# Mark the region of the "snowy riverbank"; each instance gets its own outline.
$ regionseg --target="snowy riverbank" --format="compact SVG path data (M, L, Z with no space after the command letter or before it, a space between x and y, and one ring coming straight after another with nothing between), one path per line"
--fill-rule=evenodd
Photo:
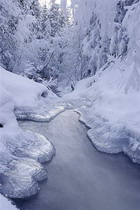
M78 122L79 115L71 110L67 110L59 115L54 119L49 122L44 123L38 122L38 123L30 121L20 121L19 123L22 129L29 129L34 132L37 132L48 137L52 142L56 149L56 155L51 163L47 165L47 167L49 174L49 180L40 184L40 190L39 194L27 200L16 200L16 205L22 210L42 210L46 209L51 210L57 209L64 210L108 210L139 210L140 202L140 180L139 176L140 170L140 165L133 164L129 159L122 154L114 155L110 155L99 152L94 148L87 137L87 128L83 124Z
M104 152L113 153L123 152L129 156L132 160L134 162L140 163L140 132L139 128L140 124L140 59L139 61L140 53L140 29L140 6L139 2L136 4L132 5L132 7L127 8L128 10L122 22L122 26L127 29L129 40L127 52L123 57L115 57L110 55L108 58L108 62L93 76L82 80L78 82L73 92L64 96L64 99L68 101L73 101L77 107L83 121L91 128L88 132L89 137L97 149ZM121 25L116 25L119 27Z
M78 108L77 110L81 115L82 121L84 121L87 126L91 128L88 132L89 137L97 149L104 152L113 153L123 152L129 156L132 160L134 162L140 163L140 134L139 130L140 120L140 102L139 79L139 66L134 61L134 56L133 58L130 53L128 57L123 62L119 60L113 61L106 70L102 68L95 76L85 79L81 80L76 86L74 91L70 94L64 96L66 101L73 101Z
M28 197L36 193L39 189L38 182L46 178L47 178L47 173L44 169L42 163L46 162L51 160L55 152L53 145L47 140L44 136L30 132L21 130L16 119L15 114L15 110L19 110L23 114L32 112L37 114L39 110L43 111L43 106L46 102L46 97L48 101L51 94L45 86L36 83L28 79L9 72L2 68L0 68L0 117L1 115L0 124L0 175L1 173L0 182L0 192L5 195L12 198L19 198Z

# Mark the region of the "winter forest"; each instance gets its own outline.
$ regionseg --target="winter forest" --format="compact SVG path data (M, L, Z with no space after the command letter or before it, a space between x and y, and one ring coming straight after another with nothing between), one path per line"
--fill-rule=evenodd
M13 210L17 209L24 210L140 210L140 205L140 74L140 0L0 0L0 210Z

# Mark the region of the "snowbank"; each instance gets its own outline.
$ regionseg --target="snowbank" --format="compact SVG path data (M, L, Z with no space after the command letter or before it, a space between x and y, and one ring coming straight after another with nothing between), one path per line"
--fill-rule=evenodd
M77 85L74 92L70 94L65 96L65 100L75 100L75 104L78 108L78 111L81 115L81 121L85 122L88 127L91 128L88 132L89 137L97 149L105 152L112 153L124 152L135 162L140 162L140 133L139 129L140 123L140 92L138 87L140 83L138 82L139 78L138 76L134 75L134 62L129 67L128 63L128 59L124 62L118 61L118 63L112 64L104 71L101 70L98 74L93 77L80 81ZM134 82L132 77L135 78ZM80 100L80 103L77 101Z
M65 100L75 100L75 104L78 108L78 110L81 114L81 121L84 121L90 128L88 135L91 140L97 149L105 152L112 153L124 152L126 154L135 162L140 163L140 131L139 129L140 123L140 55L140 4L138 4L129 9L128 13L124 20L123 25L127 28L129 36L129 41L128 52L124 59L119 58L113 59L115 58L110 57L110 61L97 72L95 76L82 80L76 85L75 90L70 94L64 96ZM78 101L80 98L80 104Z
M23 113L30 110L38 110L41 105L45 102L43 97L41 97L42 94L47 93L47 89L45 86L41 85L22 77L9 72L8 72L2 68L0 70L1 81L0 82L0 192L8 197L15 198L21 198L28 197L36 193L39 189L38 182L39 181L47 178L47 172L43 169L42 163L46 162L51 160L53 156L55 151L53 146L44 136L27 131L22 131L17 122L14 112L15 109L21 110Z
M48 94L48 89L44 86L26 78L9 72L4 69L1 66L0 71L0 82L5 88L12 96L15 107L15 109L25 109L31 110L37 108L41 105L41 103L45 96L46 98Z
M38 121L48 121L52 118L54 117L61 112L65 110L65 105L62 101L58 103L59 99L55 94L44 85L34 82L34 81L24 77L7 71L1 67L0 68L0 83L12 97L14 109L15 114L18 119L22 119ZM2 89L1 92L3 92Z
M11 201L9 201L4 197L1 195L0 196L0 209L3 210L15 210L18 209L9 202Z

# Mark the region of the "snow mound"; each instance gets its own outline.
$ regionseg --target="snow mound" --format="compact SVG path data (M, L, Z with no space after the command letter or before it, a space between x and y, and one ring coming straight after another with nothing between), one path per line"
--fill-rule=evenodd
M38 182L46 178L47 178L47 173L44 169L42 163L46 162L51 160L55 152L53 145L47 140L44 136L27 131L23 131L19 126L14 113L15 109L21 110L23 113L27 110L32 110L36 109L44 103L41 97L41 93L47 92L47 88L45 86L41 85L17 75L12 74L1 68L0 71L1 76L0 87L0 193L8 197L13 198L21 198L28 197L35 194L39 189Z
M4 88L12 98L13 105L14 109L14 112L17 118L18 119L22 119L38 121L49 121L60 113L64 111L66 108L66 104L60 99L50 90L45 86L45 85L34 82L34 81L27 78L7 71L1 67L0 68L0 83L2 87L1 88L1 95L4 94Z
M1 67L0 68L0 82L5 88L12 96L15 107L15 109L30 110L34 109L39 108L40 105L44 98L48 96L48 89L43 85L36 83L33 81L19 75L14 74L7 71Z
M47 178L47 173L44 169L42 163L47 162L51 160L55 152L53 145L43 136L39 134L35 134L29 131L25 131L19 130L21 131L12 136L9 136L5 134L5 138L1 139L5 147L5 152L0 150L0 175L1 173L0 180L0 192L6 196L13 198L21 198L28 197L32 195L36 194L39 189L38 182L42 180ZM7 132L8 135L8 129Z

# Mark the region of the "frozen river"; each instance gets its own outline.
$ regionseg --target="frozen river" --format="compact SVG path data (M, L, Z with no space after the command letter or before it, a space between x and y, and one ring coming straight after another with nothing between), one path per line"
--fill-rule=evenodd
M72 111L66 111L55 118L55 119L48 123L39 123L27 121L19 122L21 127L45 135L54 145L56 149L56 155L50 163L46 167L48 171L48 180L40 184L40 192L34 197L24 201L18 201L17 205L22 210L140 210L140 166L132 164L130 160L122 154L116 155L110 155L98 152L92 145L86 135L87 128L78 121L78 114Z

